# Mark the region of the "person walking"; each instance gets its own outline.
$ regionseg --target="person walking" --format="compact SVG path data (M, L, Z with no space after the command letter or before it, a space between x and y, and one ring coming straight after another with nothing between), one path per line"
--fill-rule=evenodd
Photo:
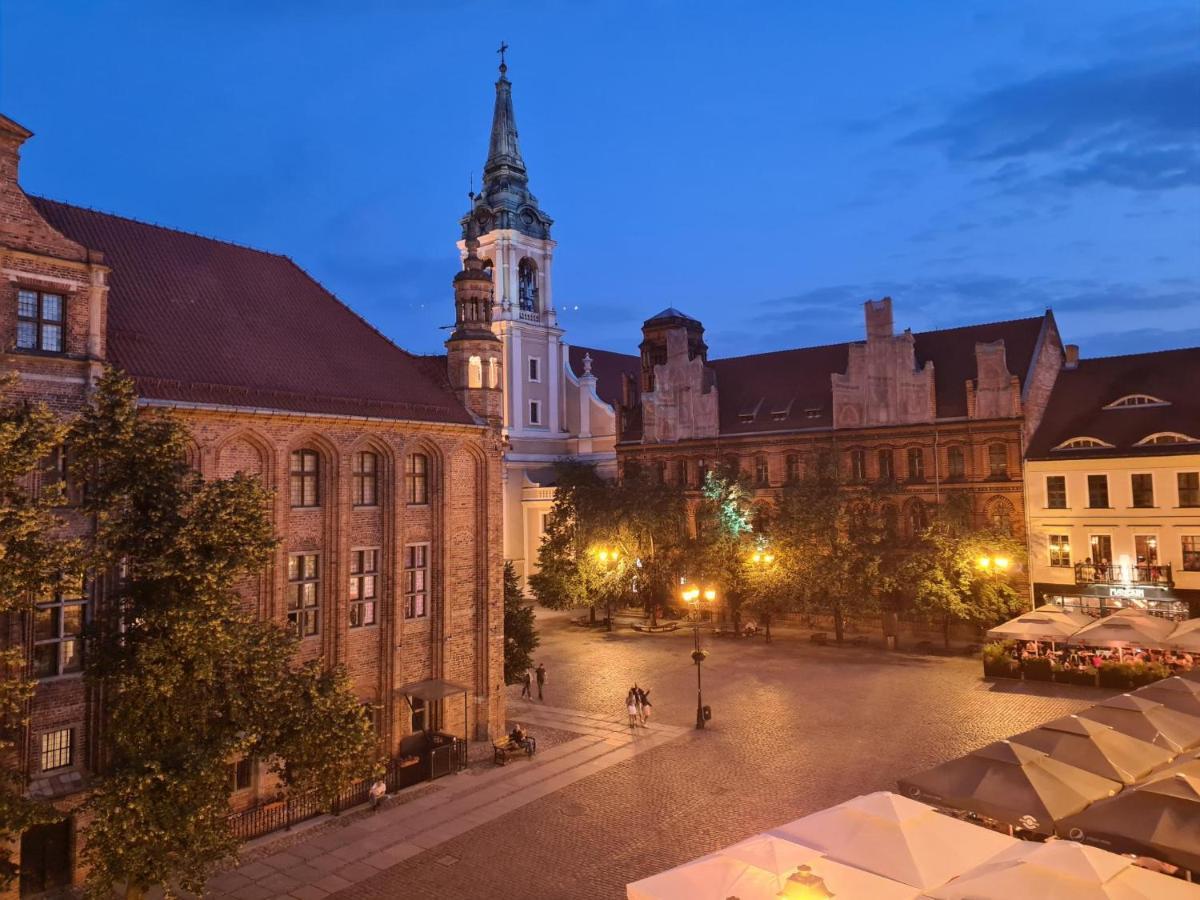
M522 679L522 686L521 697L532 699L532 682L533 678L532 671L527 668L523 674Z
M647 722L650 717L652 709L652 705L649 699L649 691L644 689L635 688L638 692L639 705L641 714L640 719L643 727L647 727Z
M632 729L638 724L639 718L639 713L637 703L637 694L632 687L627 693L626 702L626 707L628 715L628 725Z
M546 682L546 668L540 661L536 669L536 680L538 691L538 697L539 701L544 700L543 693L543 688Z

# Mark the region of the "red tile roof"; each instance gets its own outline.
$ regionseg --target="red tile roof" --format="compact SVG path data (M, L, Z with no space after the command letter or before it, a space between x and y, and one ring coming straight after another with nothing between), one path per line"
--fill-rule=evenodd
M393 344L286 257L33 196L35 207L56 230L89 248L102 251L111 270L108 309L108 355L111 362L133 375L140 394L149 399L276 409L299 412L458 423L474 421L443 379L435 378L427 363Z
M640 380L640 357L596 348L579 347L572 345L569 349L569 363L576 376L582 375L584 368L583 360L586 355L592 356L592 372L597 378L596 390L599 397L615 408L621 403L623 393L622 382L625 375L632 377L635 397Z
M1079 360L1078 367L1060 371L1040 426L1031 440L1026 455L1031 459L1050 459L1164 455L1200 452L1200 444L1135 445L1153 433L1176 432L1200 439L1200 348L1185 349L1114 357ZM1091 437L1112 445L1111 449L1054 450L1058 445L1077 437ZM1110 409L1104 407L1124 397L1140 393L1164 401L1170 405L1133 406Z

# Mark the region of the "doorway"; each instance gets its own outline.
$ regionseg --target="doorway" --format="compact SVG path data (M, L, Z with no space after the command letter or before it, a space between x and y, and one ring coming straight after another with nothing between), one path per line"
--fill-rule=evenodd
M71 819L67 818L59 822L31 827L22 834L20 852L20 897L27 897L71 885L72 876L71 853L72 826Z

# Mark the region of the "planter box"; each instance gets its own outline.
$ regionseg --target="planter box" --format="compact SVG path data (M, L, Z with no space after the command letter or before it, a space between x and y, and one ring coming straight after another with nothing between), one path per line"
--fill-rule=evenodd
M984 661L984 673L985 677L999 677L1021 679L1021 671L1018 665L1011 662L1006 662L996 663Z
M1095 670L1085 671L1073 670L1067 673L1068 677L1068 683L1093 687L1097 686L1097 675Z
M1052 670L1050 661L1047 659L1031 659L1024 662L1022 666L1023 675L1026 680L1031 680L1047 682L1052 681Z

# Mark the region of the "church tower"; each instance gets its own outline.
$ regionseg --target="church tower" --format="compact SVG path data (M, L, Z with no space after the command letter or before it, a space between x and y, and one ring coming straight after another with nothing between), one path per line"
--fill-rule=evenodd
M456 274L453 281L456 313L455 329L446 341L448 374L451 385L469 410L481 419L497 427L501 425L503 417L502 360L502 343L492 331L492 289L491 278L478 254L479 242L474 220L467 224L466 255L463 269Z
M502 45L488 155L483 171L482 187L461 222L463 239L458 245L465 263L468 256L468 234L473 231L479 235L478 255L491 278L495 305L492 329L503 345L503 425L510 440L556 441L565 437L562 330L558 326L553 302L551 268L555 244L550 235L552 219L542 211L530 190L527 170L519 146L512 94Z

